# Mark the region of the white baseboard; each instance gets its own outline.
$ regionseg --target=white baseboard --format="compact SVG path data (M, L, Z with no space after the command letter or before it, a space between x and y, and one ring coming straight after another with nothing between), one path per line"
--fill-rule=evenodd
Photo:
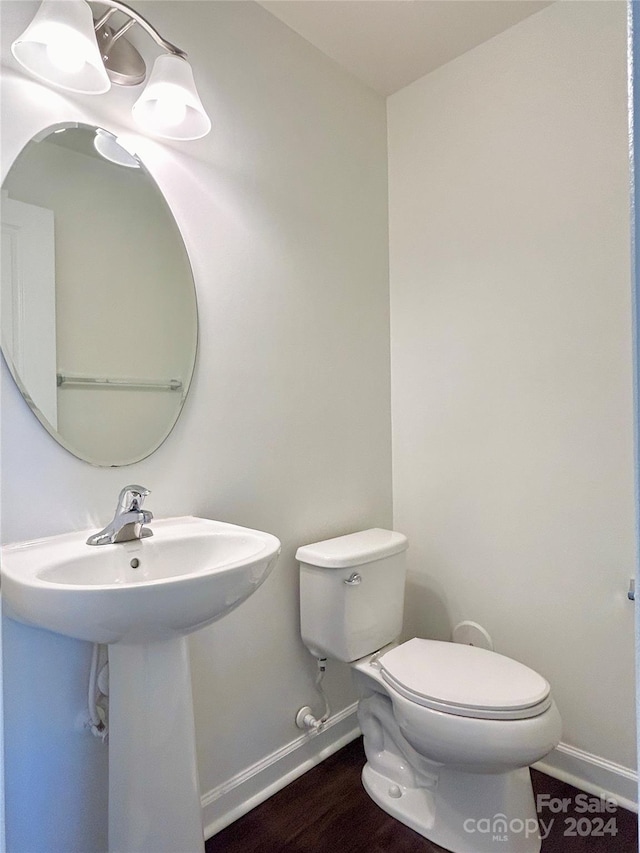
M320 734L305 733L219 786L206 793L202 798L203 820L206 839L216 834L360 735L356 714L357 702L330 717ZM633 770L562 743L542 761L535 763L534 768L590 794L613 797L621 807L638 812L638 774Z
M536 769L591 794L613 797L621 807L638 812L638 775L635 771L563 743L562 743L543 760L532 766Z
M330 717L320 733L315 734L305 733L226 782L206 793L202 798L203 822L205 829L205 838L211 837L261 803L360 735L356 714L357 702Z

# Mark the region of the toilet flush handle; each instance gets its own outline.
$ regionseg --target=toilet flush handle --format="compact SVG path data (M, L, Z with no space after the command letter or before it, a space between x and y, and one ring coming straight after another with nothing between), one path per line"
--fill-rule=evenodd
M344 579L343 583L350 586L354 586L360 584L362 580L362 578L360 574L356 572L353 572L348 579Z

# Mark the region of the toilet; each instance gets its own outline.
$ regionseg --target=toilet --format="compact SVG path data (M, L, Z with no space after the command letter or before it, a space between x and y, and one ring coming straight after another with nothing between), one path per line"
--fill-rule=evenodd
M300 568L301 635L306 646L317 659L328 658L350 663L359 694L358 717L363 736L366 760L361 779L368 794L386 812L425 837L453 853L538 853L541 843L528 766L547 755L561 740L561 720L546 680L533 670L503 655L474 646L416 638L400 644L404 602L406 537L397 532L375 528L300 547L296 555Z

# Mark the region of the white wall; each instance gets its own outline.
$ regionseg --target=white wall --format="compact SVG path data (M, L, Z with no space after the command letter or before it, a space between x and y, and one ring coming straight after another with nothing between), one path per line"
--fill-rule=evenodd
M634 717L633 608L625 596L635 566L633 490L631 312L624 2L567 2L553 5L390 97L388 104L394 499L394 522L411 540L407 632L444 639L461 619L477 620L491 632L497 649L534 667L549 678L564 721L563 742L602 769L610 761L622 779L635 762Z
M213 119L213 132L202 141L182 144L141 143L138 149L175 212L192 260L198 293L201 342L193 387L177 427L159 451L143 462L124 469L94 469L59 448L28 411L4 370L2 381L2 539L10 541L102 526L111 516L118 491L126 482L141 482L153 490L147 504L158 517L192 513L268 530L282 539L282 556L266 584L238 610L192 639L192 659L201 786L204 794L296 740L295 711L305 703L320 708L313 686L315 667L299 638L295 549L301 544L367 526L391 524L389 349L385 102L363 87L254 3L145 2L143 12L164 35L189 51L203 100ZM105 748L81 728L90 652L86 645L5 621L5 710L7 725L7 825L10 853L66 853L104 850L106 806ZM7 69L2 92L2 175L28 139L43 127L64 119L94 122L115 130L136 94L119 90L95 99L63 96ZM2 56L9 65L8 46L32 16L38 3L3 1ZM339 712L355 699L346 667L334 665L327 678L332 707Z

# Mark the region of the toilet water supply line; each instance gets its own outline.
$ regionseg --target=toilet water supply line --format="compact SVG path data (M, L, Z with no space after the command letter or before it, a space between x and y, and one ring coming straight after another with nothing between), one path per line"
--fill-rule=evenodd
M319 733L330 716L330 708L327 696L322 684L326 668L327 658L317 658L317 663L318 671L315 682L316 689L324 701L324 714L318 719L312 714L312 710L309 706L305 706L298 711L296 717L296 724L299 728L308 730L313 733Z
M108 699L108 647L95 643L93 646L88 691L88 707L89 719L87 725L93 735L105 741L108 735L107 711L104 705ZM305 706L299 710L296 716L296 723L299 728L308 730L312 733L319 733L330 716L330 705L322 683L326 670L327 658L317 658L317 666L318 670L315 682L315 686L324 703L324 712L319 719L314 716L310 707Z
M87 725L93 735L105 741L108 735L107 710L104 705L108 698L108 647L95 643L93 646L88 689L88 710L89 718ZM324 712L319 719L314 716L311 707L305 706L299 710L296 716L296 723L299 728L308 730L312 733L319 733L330 716L330 705L322 683L326 670L327 658L317 658L317 665L318 670L315 682L315 686L324 703Z
M87 725L94 736L100 738L104 742L108 735L107 713L104 706L99 703L101 699L105 701L108 695L108 652L106 647L96 643L93 646L88 691L88 706L89 720ZM101 659L103 665L98 667ZM105 650L101 655L101 648Z

